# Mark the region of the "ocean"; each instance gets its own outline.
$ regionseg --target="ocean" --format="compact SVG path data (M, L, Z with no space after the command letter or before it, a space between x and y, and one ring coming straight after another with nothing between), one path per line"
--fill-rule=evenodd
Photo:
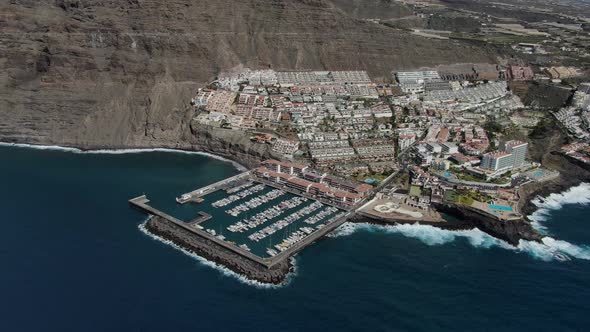
M147 216L127 205L127 199L146 193L156 206L181 217L189 217L199 210L193 206L178 206L173 199L179 194L237 173L236 165L204 154L137 150L84 153L72 149L15 147L0 145L0 207L2 223L0 257L4 267L0 275L0 330L5 331L437 331L582 331L590 327L590 185L586 184L536 202L541 208L532 216L537 227L547 234L544 244L525 242L514 248L477 230L447 231L426 226L408 225L387 227L346 224L330 236L307 248L295 257L296 270L284 285L270 287L250 282L211 263L184 253L141 232ZM571 260L561 261L555 258L555 251L566 255Z

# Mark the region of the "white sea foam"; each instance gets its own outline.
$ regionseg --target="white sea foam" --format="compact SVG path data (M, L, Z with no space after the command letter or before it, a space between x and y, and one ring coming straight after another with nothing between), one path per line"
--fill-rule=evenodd
M543 223L548 218L552 211L561 209L564 205L571 204L578 204L585 205L590 204L590 184L586 183L581 183L580 185L571 188L561 193L554 193L542 199L536 198L530 201L539 208L527 217L531 220L533 226L542 233L547 234L547 227Z
M284 281L280 284L265 283L255 280L250 279L229 269L226 267L204 258L198 255L193 252L179 246L173 242L162 238L151 233L146 227L147 222L152 218L148 217L145 221L138 226L140 231L152 239L170 246L180 251L204 265L219 271L222 275L233 278L247 285L262 289L276 289L284 287L290 284L291 282L297 274L298 269L295 258L291 256L290 261L293 267L293 271L289 273Z
M108 154L112 155L145 153L154 152L177 153L181 154L206 156L207 157L225 162L230 163L237 169L240 171L245 171L248 169L240 164L232 160L213 154L205 152L180 150L175 149L159 148L126 149L114 149L92 150L83 150L76 148L56 146L8 143L0 142L0 146L16 147L21 148L28 148L40 150L50 150L75 153L84 154Z
M518 247L518 250L525 252L531 255L532 257L546 261L550 261L555 259L557 254L577 258L577 259L590 260L590 247L583 245L576 245L563 240L559 240L549 237L544 237L541 243L521 240Z
M347 222L333 232L330 236L335 237L347 236L357 231L361 230L371 232L383 232L393 234L400 234L408 237L417 239L430 246L434 246L441 245L453 242L458 238L463 238L467 239L469 243L475 247L483 247L488 248L493 246L510 247L508 243L495 238L478 229L462 230L454 231L442 229L433 226L416 224L377 225L366 223L353 223Z
M496 247L517 252L525 253L537 259L545 261L550 261L556 259L556 255L568 256L586 260L590 260L590 247L575 245L565 241L554 239L550 237L544 237L541 243L530 241L521 240L518 246L515 247L506 242L496 238L478 229L452 231L437 228L429 225L409 224L402 224L386 226L363 223L358 224L346 223L329 235L332 237L339 237L348 236L358 231L378 232L382 232L394 234L400 234L404 236L417 239L429 246L434 246L448 244L460 238L466 239L468 243L474 247L483 248L487 248Z

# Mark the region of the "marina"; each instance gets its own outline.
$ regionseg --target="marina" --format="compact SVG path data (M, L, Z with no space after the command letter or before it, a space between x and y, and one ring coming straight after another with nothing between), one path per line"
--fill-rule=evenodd
M173 213L169 214L149 205L150 201L145 195L130 200L131 204L150 214L161 218L203 239L211 241L220 246L267 268L271 267L291 256L342 224L353 213L348 209L342 208L330 201L259 179L247 171L232 177L179 196L176 201L182 205L189 202L198 202L198 205L182 207L183 211L182 216L186 216L189 210L198 209L197 217L192 219L176 217Z
M299 195L260 183L255 184L240 191L233 191L233 195L238 196L257 187L256 193L245 196L245 199L233 200L222 206L217 202L227 199L227 192L219 191L205 198L204 206L208 206L207 201L212 201L210 213L213 217L200 225L208 233L218 237L222 236L224 240L263 258L273 257L305 239L308 236L321 229L331 216L338 215L343 216L343 211L310 198ZM293 234L301 240L293 241ZM307 226L307 232L300 230ZM276 248L279 244L282 250ZM263 189L258 189L261 185ZM303 232L306 236L302 237Z

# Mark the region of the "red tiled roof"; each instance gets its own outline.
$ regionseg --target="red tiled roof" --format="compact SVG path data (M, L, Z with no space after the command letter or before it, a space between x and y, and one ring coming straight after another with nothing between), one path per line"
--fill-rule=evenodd
M307 187L312 184L312 182L302 179L295 177L291 177L293 178L288 179L288 182L299 185L305 187Z
M333 193L335 197L346 198L359 198L361 197L357 194L355 194L339 190L337 190L333 192Z
M366 184L359 184L355 189L355 191L361 193L365 193L370 191L374 188L370 185Z

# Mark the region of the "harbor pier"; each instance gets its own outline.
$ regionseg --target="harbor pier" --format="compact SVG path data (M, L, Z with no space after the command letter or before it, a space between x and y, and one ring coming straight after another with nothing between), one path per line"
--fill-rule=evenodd
M149 205L149 199L144 195L128 200L131 205L153 216L157 216L194 235L210 241L243 257L269 269L290 257L343 224L354 212L350 211L333 221L324 225L322 228L317 230L292 246L272 257L260 257L252 253L233 244L223 240L203 230L199 224L212 218L209 214L203 212L199 212L200 216L188 222L183 221L153 207Z
M224 190L232 187L233 186L238 185L242 182L249 179L250 175L250 171L247 171L223 180L181 195L175 200L180 204L185 204L190 202L199 203L203 202L203 197L215 192L219 190Z
M247 251L220 239L206 232L198 227L194 227L189 224L184 222L149 205L149 199L144 195L128 200L130 204L151 215L159 217L166 220L179 227L190 232L197 236L207 239L246 258L265 266L269 267L273 265L266 260Z

